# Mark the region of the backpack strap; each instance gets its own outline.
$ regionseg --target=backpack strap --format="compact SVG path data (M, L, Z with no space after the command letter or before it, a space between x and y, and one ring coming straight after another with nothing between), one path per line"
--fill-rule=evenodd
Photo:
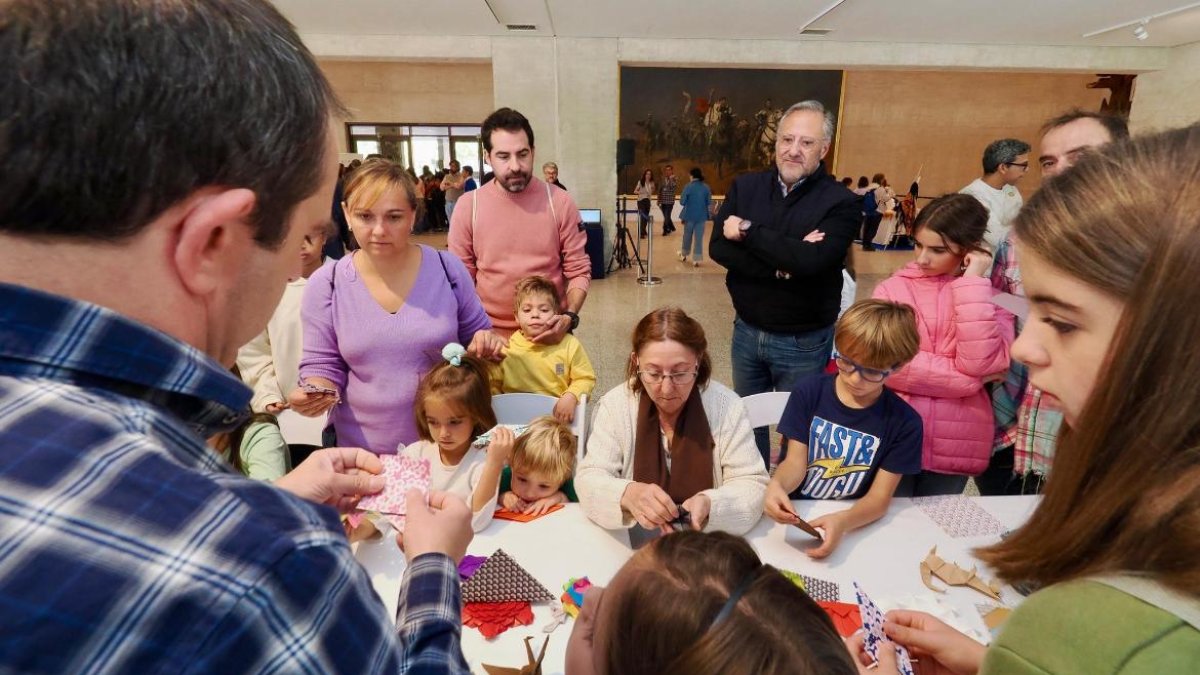
M1115 574L1087 577L1087 579L1109 586L1177 617L1200 631L1200 599L1184 596L1159 582L1145 577L1127 574Z

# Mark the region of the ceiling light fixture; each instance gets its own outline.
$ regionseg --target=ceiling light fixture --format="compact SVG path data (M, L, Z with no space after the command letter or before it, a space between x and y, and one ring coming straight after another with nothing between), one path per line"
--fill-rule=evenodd
M1133 36L1139 40L1146 40L1149 36L1146 26L1150 21L1200 7L1200 2L1192 2L1182 6L1148 15L1143 18L1137 18L1083 34L1082 38L1089 38L1116 30L1133 27Z

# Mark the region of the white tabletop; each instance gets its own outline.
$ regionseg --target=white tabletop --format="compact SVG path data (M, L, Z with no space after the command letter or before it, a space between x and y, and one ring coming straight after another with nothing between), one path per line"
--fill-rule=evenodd
M802 552L813 540L795 527L780 525L765 518L745 536L766 564L838 583L842 602L855 603L852 582L857 581L885 610L894 601L913 596L934 597L953 608L970 625L986 635L986 630L974 605L991 602L986 596L965 587L950 587L943 595L930 591L921 582L918 565L934 545L942 558L968 568L980 563L971 556L971 549L997 541L998 536L952 538L907 499L894 499L888 514L877 522L845 536L837 550L825 560L812 560ZM558 597L568 578L586 576L596 585L606 585L631 554L626 531L604 531L587 520L577 503L530 523L497 521L475 536L468 553L487 556L502 548ZM474 672L483 673L481 662L512 667L525 664L524 637L533 634L540 645L544 626L551 621L549 605L534 605L533 625L514 628L488 641L476 629L463 627L463 650ZM391 536L357 544L356 557L368 572L390 615L394 617L405 561ZM990 497L972 499L1010 529L1024 523L1037 504L1037 497ZM543 669L547 675L562 672L567 639L574 622L570 620L552 633ZM797 513L808 521L822 514L850 507L847 501L796 501ZM1002 591L1002 602L1012 608L1022 597L1008 586ZM980 574L991 580L991 573L980 565Z

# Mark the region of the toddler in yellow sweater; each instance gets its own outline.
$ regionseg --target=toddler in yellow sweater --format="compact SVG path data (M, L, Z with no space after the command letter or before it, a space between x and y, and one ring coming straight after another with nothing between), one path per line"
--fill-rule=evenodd
M552 413L558 420L570 424L574 419L575 411L581 396L592 394L596 381L594 369L581 343L574 335L568 334L557 344L545 344L532 341L529 337L543 332L546 323L558 313L560 299L556 286L545 277L532 276L521 279L516 285L514 302L519 331L511 336L503 361L492 369L492 390L494 394L522 392L545 394L559 398Z

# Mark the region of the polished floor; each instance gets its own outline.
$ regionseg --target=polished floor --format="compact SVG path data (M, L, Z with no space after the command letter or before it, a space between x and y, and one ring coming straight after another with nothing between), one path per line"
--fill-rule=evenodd
M666 237L655 237L651 272L663 282L652 286L638 284L638 267L617 270L603 279L594 279L581 316L581 325L576 334L584 344L597 372L597 395L621 383L630 352L630 336L637 321L649 311L662 306L673 305L681 307L704 326L714 367L714 379L732 387L730 363L730 342L734 315L730 299L724 285L724 268L706 259L698 268L679 261L676 254L681 243L681 230ZM855 265L858 275L857 298L869 297L876 284L912 258L912 251L880 251L865 253L855 246ZM415 241L440 248L445 248L445 234L414 235ZM648 251L643 239L640 253L646 258Z

